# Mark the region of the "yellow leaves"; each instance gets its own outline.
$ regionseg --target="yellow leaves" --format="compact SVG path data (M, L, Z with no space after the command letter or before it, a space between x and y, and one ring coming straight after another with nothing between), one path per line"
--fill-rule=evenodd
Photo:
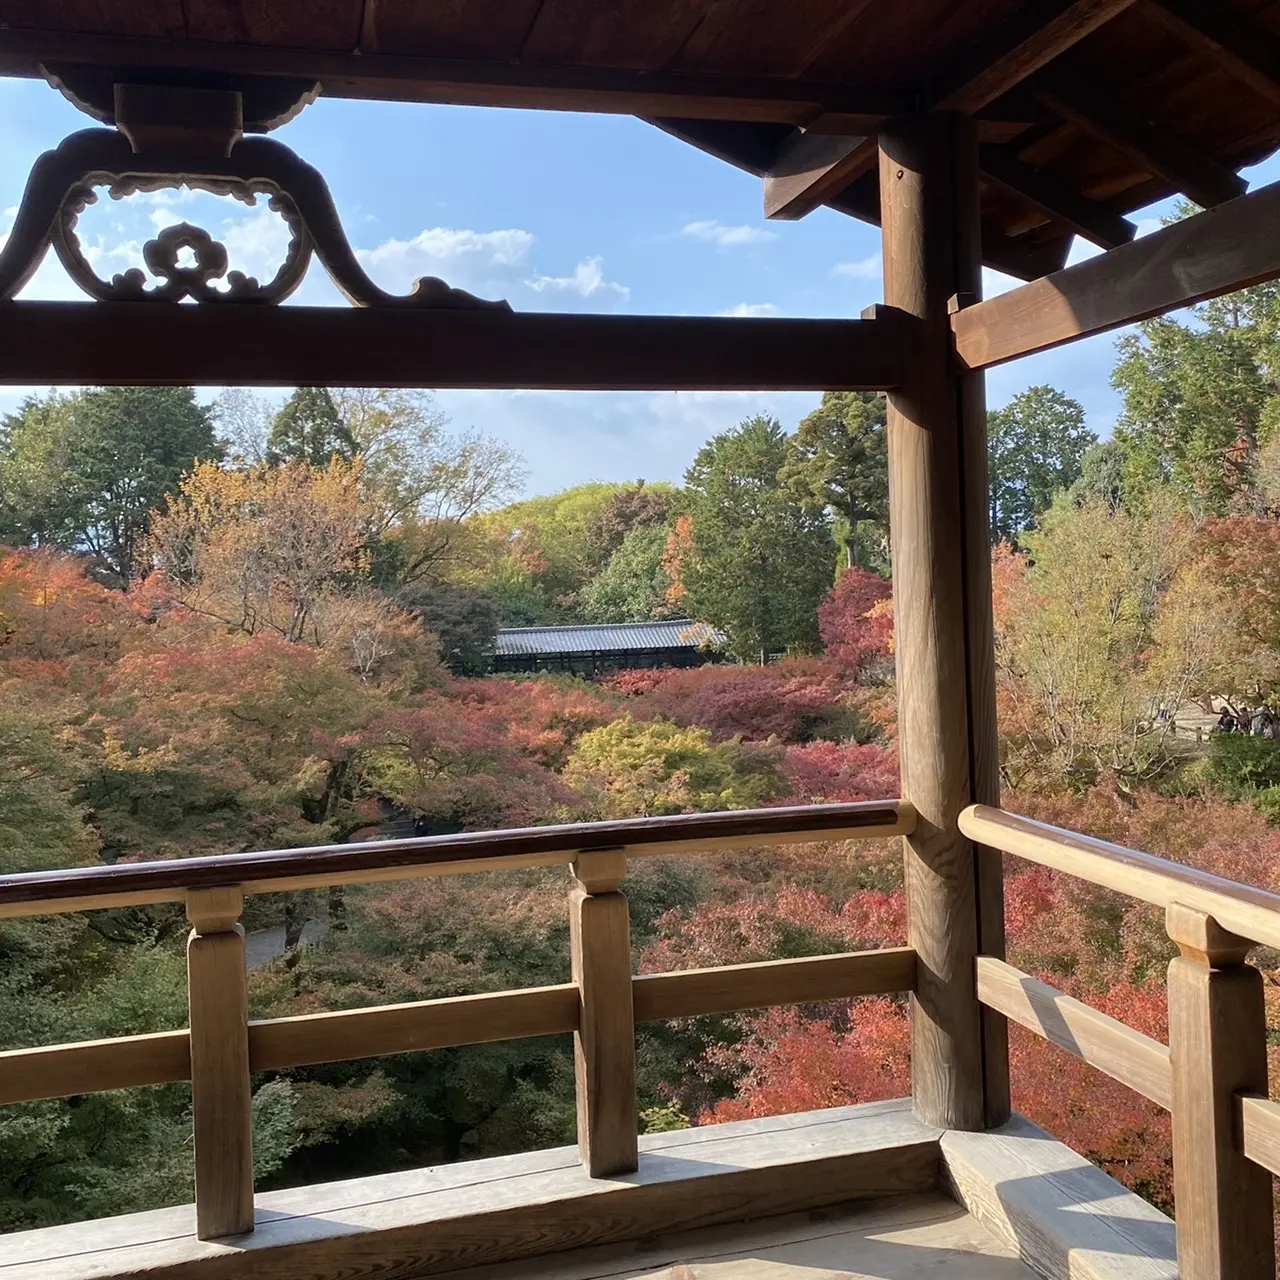
M298 462L243 471L226 470L214 463L201 463L183 482L180 493L154 521L147 549L153 564L165 575L173 598L185 608L252 636L266 630L290 640L316 640L317 614L323 600L343 589L366 568L369 510L360 490L361 463L333 459L326 468L317 468Z

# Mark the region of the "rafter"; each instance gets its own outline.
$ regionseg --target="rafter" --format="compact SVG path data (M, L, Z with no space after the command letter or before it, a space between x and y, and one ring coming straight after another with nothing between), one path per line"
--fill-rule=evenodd
M958 358L972 370L987 367L1280 277L1280 241L1273 233L1280 215L1279 182L1183 220L1121 247L957 312L952 322Z
M952 81L925 94L922 101L933 109L956 110L972 114L1024 80L1134 2L1130 0L1037 0L996 31L988 41L978 46ZM875 165L875 140L856 136L832 140L813 136L824 128L821 117L785 143L764 183L764 203L766 218L798 220Z
M1156 18L1193 48L1201 49L1238 80L1272 102L1280 103L1280 37L1253 19L1223 3L1204 4L1196 0L1154 0L1149 9Z
M1186 140L1149 120L1145 115L1065 69L1053 67L1040 72L1032 83L1033 96L1064 119L1128 155L1132 160L1205 208L1236 198L1246 189L1242 178Z
M324 96L471 105L804 124L823 116L828 128L859 130L886 114L910 110L911 102L901 93L859 90L856 86L767 77L675 72L644 72L619 69L398 56L193 41L170 42L99 37L70 33L0 29L0 75L36 76L42 66L79 65L136 70L185 70L228 75L248 75L320 81Z
M1132 240L1137 230L1132 222L1094 201L1082 196L1047 172L1022 162L1008 148L987 146L980 149L979 167L984 178L1083 237L1105 248L1112 248Z

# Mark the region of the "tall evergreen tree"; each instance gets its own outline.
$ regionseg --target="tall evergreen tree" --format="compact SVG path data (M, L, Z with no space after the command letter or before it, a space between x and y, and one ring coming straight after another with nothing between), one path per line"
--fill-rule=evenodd
M135 569L135 559L153 510L177 489L182 476L199 460L219 457L209 410L196 403L193 389L184 387L112 387L30 399L5 422L0 445L0 537L17 544L53 546L95 554L112 580L127 587Z
M832 583L836 550L826 509L801 499L781 476L793 456L793 444L775 418L756 416L713 438L699 452L685 477L692 519L692 547L680 570L686 603L694 616L725 629L733 650L742 658L764 661L770 654L787 649L811 650L818 644L817 605Z
M888 528L888 495L885 399L874 392L826 392L819 407L801 420L795 437L793 454L785 470L785 479L804 497L829 506L846 524L846 564L851 567L858 565L860 528L865 521Z
M343 461L352 461L358 452L357 444L338 411L328 389L321 387L301 387L294 392L274 417L267 445L267 460L272 466L297 460L322 469L336 456Z
M1077 401L1048 385L1038 385L1018 394L1004 408L988 413L990 501L990 525L992 542L1013 541L1032 527L1051 505L1057 492L1071 487L1080 477L1084 455L1096 442L1096 436L1085 427L1083 407Z

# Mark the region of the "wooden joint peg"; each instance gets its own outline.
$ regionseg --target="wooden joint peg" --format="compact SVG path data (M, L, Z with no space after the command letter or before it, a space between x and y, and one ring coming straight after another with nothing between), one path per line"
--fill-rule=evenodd
M605 1177L636 1171L638 1162L635 1042L629 914L626 897L616 890L627 870L624 852L611 850L580 855L573 865L574 885L570 893L570 933L573 980L579 990L579 1025L574 1037L578 1136L582 1162L592 1177Z
M1167 930L1181 954L1170 963L1168 978L1169 1028L1173 1078L1174 1179L1179 1280L1274 1280L1272 1174L1245 1157L1237 1125L1235 1096L1238 1092L1267 1093L1266 1025L1261 974L1243 961L1253 943L1224 929L1208 914L1176 903L1167 908Z
M251 1093L249 1065L246 973L244 932L237 921L243 909L243 892L237 887L190 890L185 904L192 927L187 951L194 1141L197 1236L208 1239L251 1232L254 1226Z

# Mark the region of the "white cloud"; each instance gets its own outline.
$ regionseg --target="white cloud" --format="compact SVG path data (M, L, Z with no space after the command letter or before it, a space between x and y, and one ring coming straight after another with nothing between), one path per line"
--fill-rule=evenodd
M578 263L571 275L562 277L538 275L527 282L530 288L540 293L568 292L577 294L584 298L591 298L599 295L610 296L619 301L625 301L631 296L629 287L604 279L603 259L597 255Z
M519 265L526 261L535 239L531 232L520 229L506 229L489 232L479 232L468 229L434 227L423 230L409 240L391 239L371 250L358 250L357 255L368 265L398 264L417 259L444 261L468 257L479 257L504 266Z
M738 247L768 242L776 238L776 233L770 230L747 225L727 226L715 220L690 221L682 229L680 234L715 245L720 248Z
M882 274L882 255L878 252L863 259L835 264L832 270L832 276L864 280L878 280Z
M782 309L773 303L739 303L732 307L721 311L717 314L724 317L743 318L752 318L775 317L783 315Z

